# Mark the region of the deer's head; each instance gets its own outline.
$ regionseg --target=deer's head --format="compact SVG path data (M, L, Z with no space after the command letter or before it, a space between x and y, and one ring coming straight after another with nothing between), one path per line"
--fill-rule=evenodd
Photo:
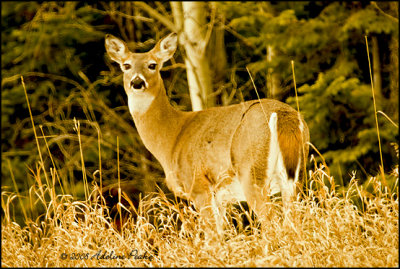
M160 73L163 63L170 59L173 55L177 47L177 33L171 33L159 41L158 42L153 49L145 53L134 53L129 50L126 43L123 41L110 34L106 35L105 42L106 51L111 59L119 64L124 74L123 79L124 87L127 94L131 93L138 94L146 92L157 95L160 88L161 78Z

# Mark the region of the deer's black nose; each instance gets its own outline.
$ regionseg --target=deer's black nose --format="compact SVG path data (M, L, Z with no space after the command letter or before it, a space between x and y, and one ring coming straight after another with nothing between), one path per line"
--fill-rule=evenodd
M131 82L131 87L133 87L135 89L141 89L145 87L145 81L139 77L135 77Z

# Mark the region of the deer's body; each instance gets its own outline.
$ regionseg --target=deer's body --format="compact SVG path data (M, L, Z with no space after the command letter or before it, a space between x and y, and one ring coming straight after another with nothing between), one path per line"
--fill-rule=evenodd
M176 195L193 200L197 208L206 212L214 211L226 202L247 200L250 206L259 214L263 213L266 195L281 192L285 201L295 194L295 182L301 179L305 158L308 153L309 132L306 124L300 115L288 105L278 101L269 99L256 100L223 107L210 108L202 111L190 112L178 111L170 105L159 71L163 63L172 56L176 48L176 35L169 35L158 43L154 49L147 53L139 54L129 52L125 43L112 36L106 36L106 46L109 56L120 64L124 74L124 85L128 98L129 109L144 145L160 162L165 172L167 185Z

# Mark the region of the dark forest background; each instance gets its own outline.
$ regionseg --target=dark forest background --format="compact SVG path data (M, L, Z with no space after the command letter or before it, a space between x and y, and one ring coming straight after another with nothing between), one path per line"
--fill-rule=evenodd
M180 3L160 2L13 2L1 1L1 114L2 190L13 191L15 182L19 192L27 196L35 180L34 174L42 168L57 167L57 178L64 191L76 197L83 197L83 172L90 183L99 179L100 161L103 182L115 182L119 171L121 180L131 181L137 190L144 193L154 191L157 185L165 189L161 166L143 146L130 116L119 67L108 59L105 53L104 36L109 33L125 40L133 51L147 51L162 37L172 31L189 31L184 21L189 15L179 16ZM251 73L260 96L278 99L296 107L292 67L293 60L300 109L310 129L311 142L323 157L337 185L346 186L355 173L359 180L364 181L373 176L379 176L380 156L375 119L365 35L368 39L373 75L385 178L388 182L393 179L392 172L398 162L398 100L399 96L398 61L398 2L344 2L321 1L277 2L200 2L195 15L202 19L196 29L209 34L203 63L209 67L210 90L202 107L227 105L258 98L246 67ZM192 101L189 94L185 62L190 53L182 44L177 51L173 60L165 64L162 74L171 103L182 110L192 110ZM43 160L41 161L20 76L24 78ZM310 150L316 159L323 160L315 150ZM75 120L79 122L80 142L78 138ZM119 168L117 162L117 136L119 145ZM82 152L85 170L81 167ZM99 140L101 152L99 161Z

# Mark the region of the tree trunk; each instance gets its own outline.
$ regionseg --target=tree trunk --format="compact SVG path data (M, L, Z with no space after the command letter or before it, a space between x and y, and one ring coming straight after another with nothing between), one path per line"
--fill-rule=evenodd
M172 1L170 3L175 25L179 35L183 28L183 17L182 2Z
M212 98L207 98L212 92L212 83L208 59L205 52L207 44L205 27L206 23L206 11L205 2L183 2L182 4L184 21L183 22L184 29L183 42L185 48L186 54L185 62L186 66L188 82L192 104L193 111L201 110L204 108L213 106Z
M376 97L378 101L382 101L382 84L381 71L380 62L379 51L378 40L376 35L373 35L371 39L372 39L372 56L373 76L373 83L376 96Z
M229 97L229 93L226 91L224 86L226 81L227 73L227 58L225 42L224 36L225 30L224 28L225 24L225 14L218 12L218 7L219 3L215 2L210 2L211 12L211 16L210 22L213 26L212 34L207 48L207 56L211 70L213 87L216 91L221 92L217 95L214 95L211 102L214 103L218 102L223 105L229 105L231 100ZM210 101L210 95L209 98Z
M277 74L270 66L267 71L267 91L269 95L269 97L275 99L279 100L281 99L283 94L282 89L280 86L280 81L279 74ZM267 47L267 62L270 64L272 62L275 55L275 51L273 47L269 44Z
M226 75L227 57L225 49L224 33L224 29L225 19L224 14L220 13L216 13L216 19L215 25L208 48L207 53L208 57L210 60L210 66L212 70L214 84L222 81ZM211 2L210 5L215 13L218 9L217 8L218 2Z
M390 78L390 85L389 83L390 91L390 110L388 110L388 115L397 123L399 119L399 44L398 35L392 35L389 45L390 53L390 70L389 74ZM390 2L390 10L394 17L398 19L398 7L399 9L398 2Z

